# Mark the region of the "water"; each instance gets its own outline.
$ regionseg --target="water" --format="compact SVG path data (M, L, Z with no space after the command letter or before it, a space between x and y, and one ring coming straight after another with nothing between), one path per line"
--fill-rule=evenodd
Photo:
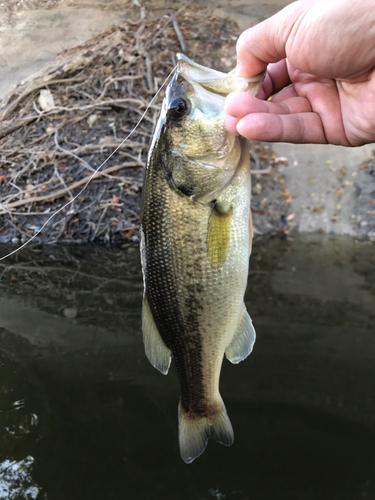
M173 370L166 378L152 368L144 356L140 331L142 285L138 249L129 247L110 249L94 247L63 249L29 250L14 260L2 262L0 287L0 499L75 500L213 500L350 500L375 499L375 246L321 235L284 240L270 239L254 245L246 301L259 336L253 353L246 361L236 366L224 361L221 382L221 392L234 427L236 443L229 449L210 441L204 454L189 466L179 458L177 438L178 385Z

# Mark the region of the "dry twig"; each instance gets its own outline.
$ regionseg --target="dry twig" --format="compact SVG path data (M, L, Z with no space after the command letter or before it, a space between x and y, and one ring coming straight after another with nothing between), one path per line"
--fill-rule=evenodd
M90 175L72 184L68 187L58 190L43 196L37 196L24 199L11 203L4 205L0 204L0 210L3 210L0 213L6 213L13 208L14 208L32 203L36 203L41 202L54 200L61 197L70 191L74 190L83 185L90 179L91 175ZM118 171L124 168L132 168L142 166L137 162L130 162L115 166L110 167L102 171L97 172L92 178L92 181L99 177Z

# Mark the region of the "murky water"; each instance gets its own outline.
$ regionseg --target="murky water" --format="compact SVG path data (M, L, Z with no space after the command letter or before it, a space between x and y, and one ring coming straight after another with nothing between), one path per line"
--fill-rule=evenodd
M319 235L281 241L276 238L254 244L246 301L258 333L254 353L237 367L224 362L220 388L235 430L235 444L229 449L210 441L206 452L191 465L185 465L179 457L177 438L178 385L173 370L166 378L151 367L143 354L140 329L142 286L138 248L85 248L29 250L15 260L1 262L0 294L0 499L97 500L135 499L140 500L254 500L350 500L375 499L375 246Z

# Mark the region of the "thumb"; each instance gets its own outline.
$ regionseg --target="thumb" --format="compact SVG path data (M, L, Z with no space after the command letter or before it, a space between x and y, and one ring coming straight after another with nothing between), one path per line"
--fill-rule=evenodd
M265 69L268 63L274 63L286 57L286 44L290 34L301 13L301 6L309 2L300 0L289 5L276 14L257 25L243 32L237 42L237 74L241 77L251 77L259 73Z

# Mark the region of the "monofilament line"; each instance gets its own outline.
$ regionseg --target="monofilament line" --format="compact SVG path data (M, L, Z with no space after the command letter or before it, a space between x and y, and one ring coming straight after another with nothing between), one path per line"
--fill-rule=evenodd
M49 217L35 234L28 240L19 247L6 255L0 258L0 262L1 261L11 256L22 249L27 245L33 241L43 230L50 221L58 214L74 202L84 191L96 175L100 170L109 160L123 145L133 134L140 124L149 109L162 89L177 67L175 66L164 81L152 99L139 119L135 126L115 150L108 156L104 162L100 164L97 168L92 174L83 187L74 197L61 207Z

